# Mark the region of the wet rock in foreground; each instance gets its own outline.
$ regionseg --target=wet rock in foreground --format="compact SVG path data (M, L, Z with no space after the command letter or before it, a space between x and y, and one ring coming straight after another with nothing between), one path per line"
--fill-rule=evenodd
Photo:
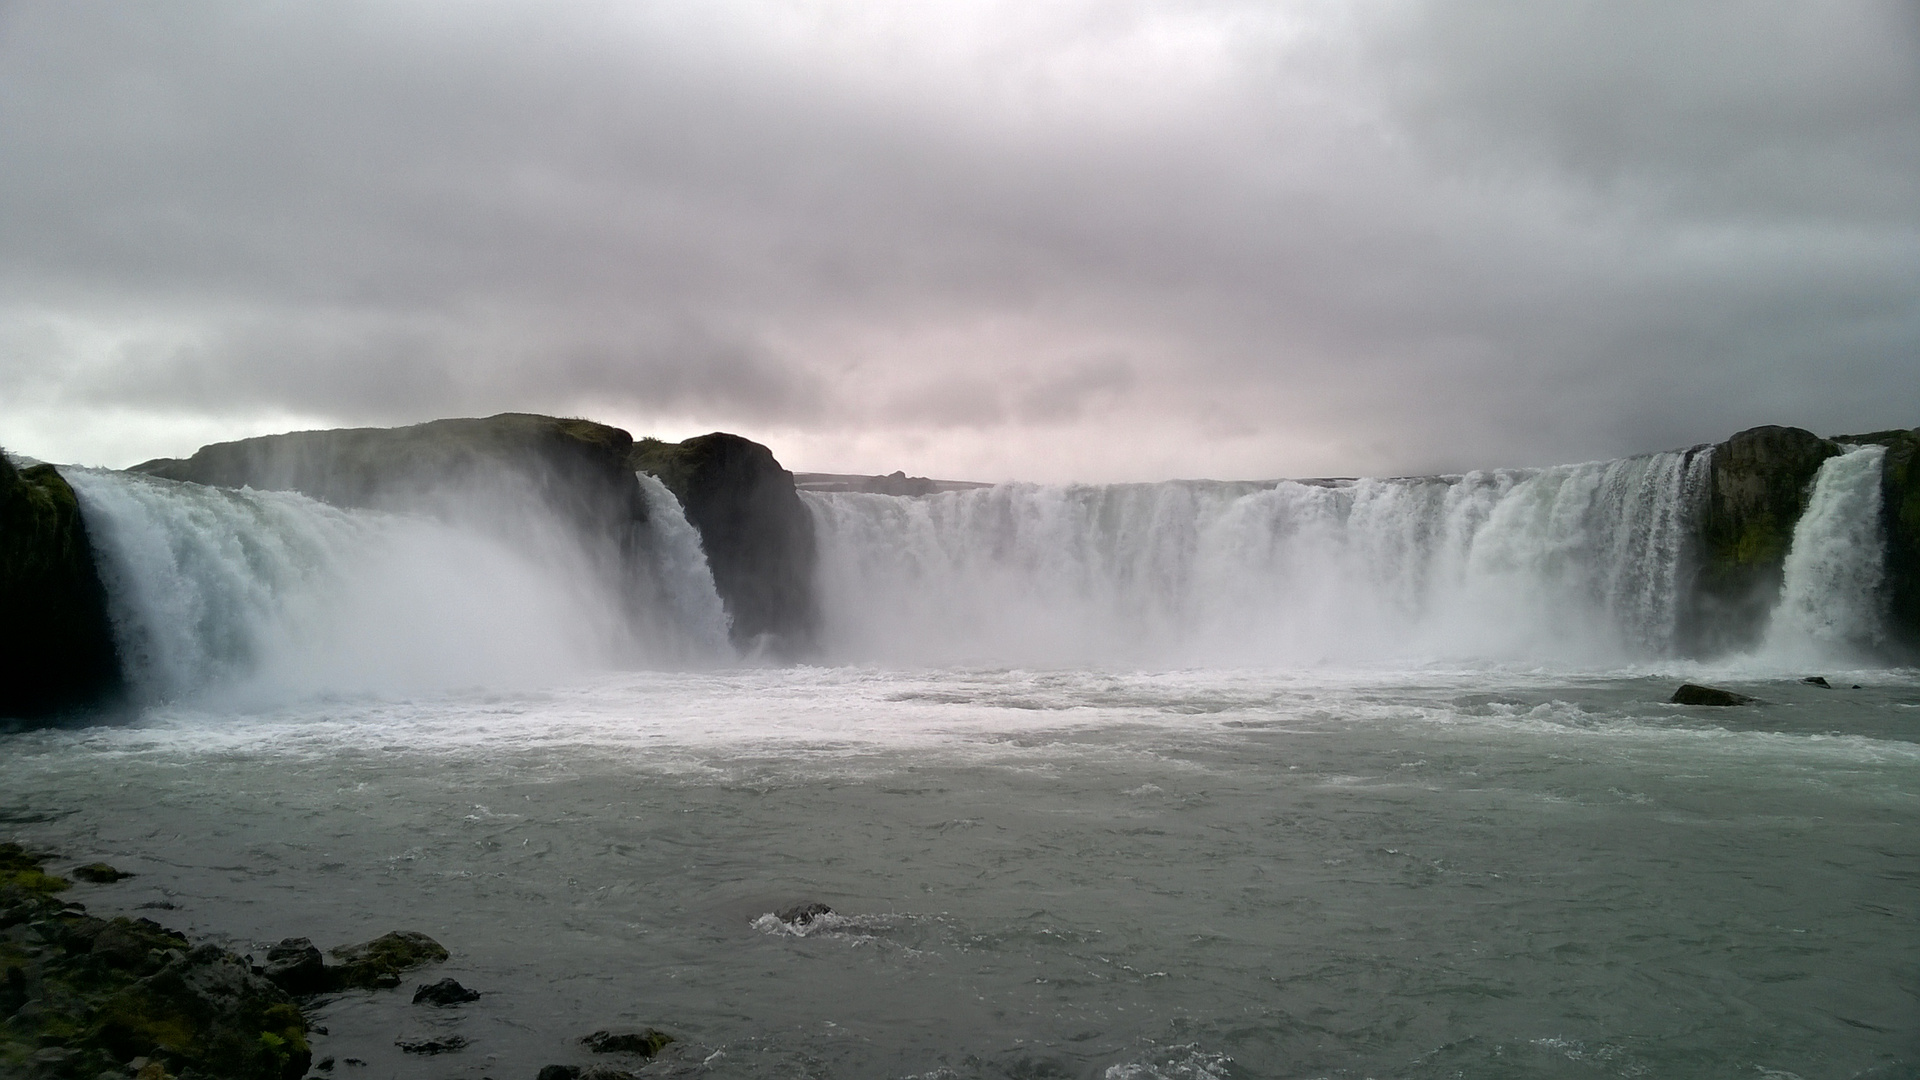
M423 933L397 930L368 942L333 948L329 953L340 963L328 969L330 985L334 988L389 988L398 986L400 973L428 964L446 960L449 954L445 948Z
M405 1053L425 1055L434 1055L461 1050L469 1044L465 1037L458 1035L440 1035L428 1037L396 1040L395 1044Z
M645 1057L653 1057L667 1045L675 1041L672 1036L652 1028L647 1028L640 1031L618 1033L600 1030L582 1038L581 1042L595 1053L633 1053Z
M412 998L412 1004L424 1004L436 1006L449 1006L474 1001L481 996L479 992L466 988L453 978L445 978L431 984L422 984L418 986Z
M834 913L832 908L820 902L808 902L789 906L774 913L776 919L793 926L806 926L818 917Z
M82 881L98 884L110 884L136 875L119 870L102 861L74 868L71 874Z
M64 903L57 897L70 883L43 871L44 857L12 843L0 843L0 1003L8 1017L0 1026L0 1075L25 1075L60 1080L89 1080L104 1073L158 1080L187 1073L238 1080L299 1080L310 1062L304 1018L281 989L252 970L246 960L209 943L193 947L184 936L147 919L89 917L81 905Z
M270 948L266 955L267 962L262 969L262 975L292 995L317 994L328 987L328 975L320 952L308 938L285 938Z
M1756 698L1727 690L1688 683L1680 686L1669 700L1673 704L1701 706L1737 706L1756 703Z

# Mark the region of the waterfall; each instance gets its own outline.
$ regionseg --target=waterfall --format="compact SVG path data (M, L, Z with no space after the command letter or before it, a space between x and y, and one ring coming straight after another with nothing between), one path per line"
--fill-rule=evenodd
M271 696L427 690L469 686L532 686L584 669L661 659L658 641L679 643L666 659L676 662L714 640L713 614L700 612L687 579L700 570L685 557L685 524L676 504L650 521L651 542L674 565L655 574L661 591L693 620L690 632L678 628L683 611L654 612L662 627L636 621L632 582L609 572L602 552L588 550L556 525L521 520L507 540L500 532L419 515L340 509L293 493L222 489L102 470L64 469L86 515L128 679L139 697L152 703L212 693Z
M653 553L653 570L663 600L671 615L671 620L695 654L711 657L732 657L733 651L729 638L730 621L719 596L697 530L688 522L677 498L654 475L636 473L647 502Z
M1692 451L1538 470L1495 470L1455 477L1230 484L1207 482L1051 487L1017 484L915 497L852 493L805 493L821 540L820 586L828 648L838 658L917 663L1180 664L1494 660L1617 661L1670 654L1686 549L1706 477L1708 453Z
M1785 564L1781 597L1771 616L1762 654L1783 662L1867 662L1885 641L1885 540L1881 529L1883 445L1856 446L1824 462L1816 474L1807 507L1796 524Z

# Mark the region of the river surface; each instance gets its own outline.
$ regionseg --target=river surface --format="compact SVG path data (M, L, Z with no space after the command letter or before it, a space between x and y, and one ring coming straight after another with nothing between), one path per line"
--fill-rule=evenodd
M349 992L318 1005L315 1058L335 1058L332 1077L530 1080L543 1064L592 1062L577 1040L593 1030L657 1026L679 1039L646 1073L710 1077L1181 1077L1909 1077L1920 1075L1920 677L1910 670L1826 671L1835 689L1802 685L1786 672L1712 672L1672 665L1599 675L1513 668L1116 671L803 667L580 675L536 691L333 697L257 708L159 705L127 725L7 735L0 750L0 827L75 863L103 859L139 876L71 893L96 913L136 913L254 954L290 934L332 947L400 928L427 931L454 954L414 982L453 975L485 996L458 1009L408 1005L410 990ZM1753 707L1708 710L1663 704L1678 680L1708 678L1764 699ZM433 1058L400 1053L396 1038L457 1031L471 1045ZM795 901L823 901L837 912L798 933L765 915Z

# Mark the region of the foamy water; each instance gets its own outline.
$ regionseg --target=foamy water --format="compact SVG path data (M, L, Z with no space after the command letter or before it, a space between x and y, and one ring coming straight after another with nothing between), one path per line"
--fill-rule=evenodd
M13 831L84 861L102 857L142 876L77 896L98 910L144 914L253 949L296 932L330 945L405 926L434 934L456 954L446 971L489 995L458 1011L412 1009L402 994L354 993L320 1006L318 1052L367 1060L365 1076L528 1076L549 1062L588 1060L574 1039L600 1027L653 1024L681 1038L670 1068L715 1076L1757 1076L1845 1076L1917 1057L1912 972L1920 958L1911 869L1920 855L1920 686L1910 673L1856 672L1835 691L1779 679L1733 682L1768 704L1738 711L1664 705L1672 677L1460 671L1301 673L792 668L598 676L540 691L311 703L254 713L159 709L135 726L14 736L0 774ZM452 1029L474 1040L468 1051L426 1061L398 1053L396 1036ZM829 903L837 913L797 933L768 914L802 899Z

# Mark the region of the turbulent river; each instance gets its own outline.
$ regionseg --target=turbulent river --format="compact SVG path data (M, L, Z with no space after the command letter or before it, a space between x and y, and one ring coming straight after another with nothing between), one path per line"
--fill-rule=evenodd
M595 1029L655 1025L679 1039L649 1073L716 1077L1175 1078L1282 1077L1914 1077L1920 1069L1920 676L1877 665L1877 447L1830 460L1797 535L1774 620L1752 652L1708 661L1681 659L1673 641L1703 454L1423 481L986 489L922 497L808 495L822 545L823 663L747 664L731 653L696 538L654 487L656 571L640 619L594 591L591 558L439 522L326 508L297 496L201 491L115 474L68 470L96 526L122 641L145 704L130 721L7 736L0 762L0 823L22 839L140 875L73 894L95 911L142 914L255 954L289 934L332 946L400 928L427 931L454 952L444 971L486 995L456 1010L414 1007L395 991L350 992L320 1004L315 1049L340 1078L532 1078L543 1064L591 1060L576 1040ZM1679 680L1708 681L1762 698L1750 708L1710 710L1664 704ZM431 1059L401 1054L396 1038L457 1030L471 1045ZM813 900L836 912L796 931L767 913Z

